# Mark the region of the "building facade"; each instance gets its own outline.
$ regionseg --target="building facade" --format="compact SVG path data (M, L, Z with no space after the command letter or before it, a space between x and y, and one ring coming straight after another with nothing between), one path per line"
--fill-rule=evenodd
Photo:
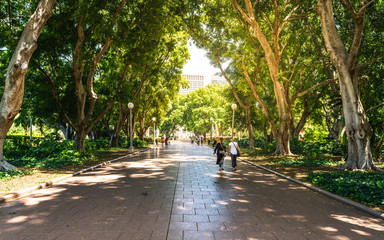
M189 83L189 88L183 89L185 88L180 88L180 94L186 94L200 88L203 88L204 86L204 76L200 75L182 75L183 78L184 76Z

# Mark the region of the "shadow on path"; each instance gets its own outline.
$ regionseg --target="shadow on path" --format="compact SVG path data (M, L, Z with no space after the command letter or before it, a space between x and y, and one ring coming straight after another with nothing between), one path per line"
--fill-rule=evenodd
M240 163L239 170L235 172L229 171L219 172L211 149L207 147L175 142L167 148L156 148L140 155L132 157L72 178L51 188L39 190L27 197L18 199L0 206L0 239L129 239L251 239L384 239L384 225L382 220L373 218L355 209L337 202L249 165ZM225 161L225 169L230 169L230 160Z

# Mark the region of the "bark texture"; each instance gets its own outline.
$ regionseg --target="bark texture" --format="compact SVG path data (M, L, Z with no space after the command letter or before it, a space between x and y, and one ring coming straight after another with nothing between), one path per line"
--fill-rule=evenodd
M333 7L332 0L319 0L316 9L319 15L322 27L322 32L327 50L330 56L332 62L335 66L339 77L339 82L342 99L343 111L346 128L346 134L348 138L348 157L346 163L340 168L347 169L356 169L369 170L375 167L373 163L373 158L370 146L370 136L372 132L365 113L360 97L358 86L358 81L357 72L355 67L356 63L356 57L359 49L363 31L365 10L371 2L364 4L367 1L360 1L362 3L356 13L349 0L344 1L345 9L350 12L355 23L354 36L348 53L338 33L334 19Z
M109 147L118 147L118 143L120 131L121 131L129 113L129 112L128 108L124 106L125 105L120 103L119 106L119 119L114 129L110 140Z
M15 167L4 160L3 153L4 142L9 129L12 125L14 120L20 109L22 103L24 91L24 78L27 72L30 59L33 53L37 48L37 41L40 34L47 21L52 15L52 11L55 1L56 0L41 0L32 16L30 18L20 38L8 67L6 75L4 94L3 95L0 104L0 169L5 169L9 170L16 169Z

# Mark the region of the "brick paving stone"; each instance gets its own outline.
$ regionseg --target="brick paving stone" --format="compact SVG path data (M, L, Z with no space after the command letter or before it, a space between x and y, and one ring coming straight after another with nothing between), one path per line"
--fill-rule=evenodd
M219 172L211 148L180 142L174 142L167 148L157 148L74 177L52 187L35 191L28 196L0 205L0 240L41 239L72 239L171 240L211 239L215 240L244 239L289 240L306 239L313 240L336 239L367 239L371 240L384 239L384 224L382 220L374 218L349 206L340 203L255 167L239 162L238 171L234 172L230 170L230 161L225 161L225 171Z
M184 222L191 222L204 223L208 223L209 221L209 219L207 215L184 215Z
M222 240L245 240L247 239L243 233L241 232L226 232L220 231L216 232L215 230L214 235L215 239Z
M184 234L184 239L187 240L210 240L214 239L214 235L213 232L207 231L199 232L201 231L185 231Z

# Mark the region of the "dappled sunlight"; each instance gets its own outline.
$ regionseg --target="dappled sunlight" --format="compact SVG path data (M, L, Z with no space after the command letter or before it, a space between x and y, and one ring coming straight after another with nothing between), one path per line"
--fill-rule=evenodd
M236 172L232 171L230 160L225 162L224 171L218 171L218 167L210 149L191 146L182 149L178 147L152 150L147 154L130 158L74 177L54 187L40 190L30 198L19 199L17 204L7 203L9 208L0 213L0 221L5 227L1 234L19 232L33 234L41 230L48 234L54 233L52 239L61 237L60 233L72 234L82 231L97 232L94 238L111 239L97 234L103 232L111 234L127 231L132 236L142 228L154 233L160 228L167 232L174 223L184 231L192 229L202 229L208 232L222 229L225 234L235 231L261 234L259 238L253 238L245 234L245 239L378 239L378 235L384 231L381 221L365 217L351 217L349 211L338 211L336 204L317 200L311 191L303 191L304 188L288 181L240 163ZM212 237L211 239L235 239L234 235ZM342 213L346 215L333 214L329 217L330 212ZM18 213L13 215L7 214L14 211ZM142 239L151 239L150 235Z
M128 175L132 178L156 178L160 175L162 175L165 173L163 172L153 172L149 173L145 173L147 174L141 173L134 174Z
M17 216L7 221L7 223L14 223L12 224L17 223L21 223L25 222L28 218L28 216Z
M70 198L73 200L77 200L82 199L85 197L81 196L74 196Z
M337 229L333 227L327 226L328 227L323 227L319 226L318 228L323 231L332 232L338 232L338 229Z
M32 206L40 204L42 202L48 201L53 199L59 196L60 192L62 192L66 190L65 188L56 188L58 189L54 189L54 191L52 194L38 195L36 193L36 196L24 198L21 199L22 203L27 206ZM43 189L42 192L44 192L48 191L48 189Z
M224 200L217 200L216 203L217 204L226 206L227 204L228 206L228 202Z
M351 231L363 236L372 236L372 234L368 233L367 232L355 229L351 229Z
M380 223L382 224L382 221L378 219L369 218L369 221L368 219L358 218L352 216L333 214L331 214L331 217L337 220L347 223L362 227L372 229L378 231L384 231L384 225L380 225L378 224Z
M269 212L275 212L277 211L268 207L266 207L262 209L264 210L262 211Z
M243 187L241 187L236 185L232 187L234 188L234 189L243 191L247 190Z

